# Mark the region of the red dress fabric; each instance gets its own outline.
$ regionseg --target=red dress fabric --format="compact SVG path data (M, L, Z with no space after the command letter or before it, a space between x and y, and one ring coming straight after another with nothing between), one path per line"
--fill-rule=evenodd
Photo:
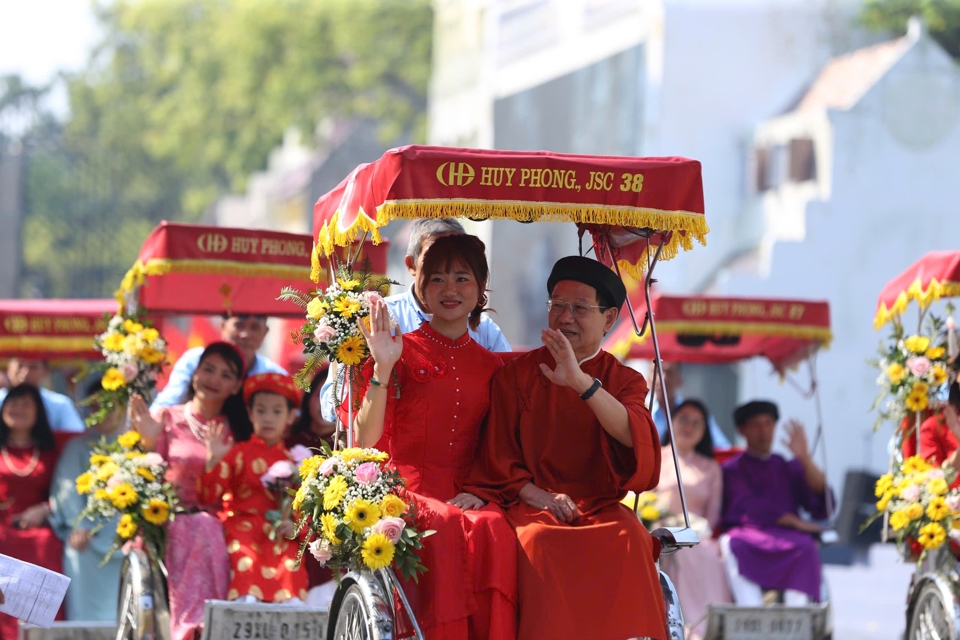
M648 390L643 377L604 351L581 363L581 370L602 382L603 388L622 403L628 412L633 448L622 445L605 432L591 409L572 389L554 384L541 373L541 363L553 369L556 363L544 347L507 362L493 380L487 428L465 489L486 500L502 505L519 538L519 639L528 640L579 638L666 638L666 619L651 537L632 511L619 503L629 490L637 493L654 488L659 483L661 450L656 426L643 402ZM519 501L519 490L529 483L550 492L567 494L576 502L581 516L569 524L558 521L549 511L536 509Z
M296 567L298 542L279 537L273 541L268 538L273 525L265 516L266 512L278 509L278 497L261 483L261 478L275 462L292 460L283 442L270 446L254 434L250 440L235 444L219 464L203 476L200 491L201 502L214 504L222 500L225 493L232 494L232 501L226 511L223 525L231 567L227 599L233 600L245 595L251 595L265 602L282 602L294 597L305 601L307 593L307 573L303 567Z
M937 413L924 420L920 429L920 446L919 455L928 460L934 465L939 466L957 449L960 444L948 426L942 413ZM952 485L952 489L960 486L960 476L959 475Z
M329 568L320 566L319 562L309 553L305 553L301 560L306 570L308 579L308 589L330 582L333 578L333 573ZM320 450L322 441L332 446L332 438L323 438L310 431L304 431L287 437L286 444L288 449L298 445L314 450Z
M405 582L404 587L426 638L450 640L480 638L510 640L516 637L517 609L517 538L498 506L492 505L467 512L445 502L459 494L477 449L482 422L490 404L490 383L502 360L465 335L454 341L438 333L426 322L417 330L403 336L403 355L394 369L397 378L390 384L384 434L377 447L390 453L392 463L406 480L406 487L416 503L418 527L437 531L425 540L420 559L428 571L419 576L419 583ZM368 362L363 381L369 380L373 364ZM367 392L365 381L359 396Z
M62 562L63 544L48 525L30 529L19 529L12 525L13 518L30 507L47 501L57 458L56 450L40 452L37 465L27 477L21 477L12 471L4 458L0 456L0 553L21 560L32 563L59 573L63 572ZM33 446L25 448L6 446L6 453L14 469L21 472L30 467L34 450ZM0 640L18 640L18 619L0 612ZM62 606L56 618L61 621L64 617Z

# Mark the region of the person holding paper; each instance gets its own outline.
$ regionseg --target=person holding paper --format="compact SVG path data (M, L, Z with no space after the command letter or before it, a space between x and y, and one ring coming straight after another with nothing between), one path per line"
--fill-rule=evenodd
M56 572L62 572L62 545L48 524L50 509L47 501L56 458L54 437L48 421L40 393L35 386L22 384L11 389L0 406L0 550L11 557L38 565ZM0 638L18 638L18 620L0 613Z

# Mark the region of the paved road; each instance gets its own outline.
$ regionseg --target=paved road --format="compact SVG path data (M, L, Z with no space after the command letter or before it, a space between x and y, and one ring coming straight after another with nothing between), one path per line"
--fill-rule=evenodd
M834 610L834 639L839 640L900 640L905 630L905 600L913 566L905 564L898 558L895 545L873 545L870 550L868 563L849 566L825 565L825 571Z

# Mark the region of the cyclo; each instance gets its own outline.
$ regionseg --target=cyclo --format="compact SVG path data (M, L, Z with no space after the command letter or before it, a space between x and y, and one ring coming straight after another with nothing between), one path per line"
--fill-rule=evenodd
M704 295L682 296L665 295L657 292L650 296L638 291L632 294L647 318L656 317L659 331L659 355L667 362L716 365L742 362L757 358L767 359L775 373L791 382L805 397L814 399L817 423L813 449L819 448L826 468L826 455L816 371L816 357L819 350L828 346L832 338L828 302L795 299L726 297ZM826 638L832 634L832 619L828 591L824 581L821 588L821 603L802 607L768 606L757 608L728 605L709 605L705 638L713 640L734 637L792 638L797 637ZM629 325L620 325L605 338L606 349L619 358L651 360L658 356L654 344L647 334L634 331ZM809 385L805 388L787 375L804 362L809 367ZM715 449L715 457L721 462L743 451L733 447L728 449ZM760 635L737 635L734 630L754 630ZM827 543L835 534L828 530L819 539ZM837 511L829 502L828 492L828 522ZM782 594L770 593L770 600L778 600ZM682 514L688 524L688 513Z
M111 311L118 303L129 312L138 311L152 318L162 333L165 322L178 322L174 316L209 316L226 314L295 317L299 315L288 305L275 300L283 286L303 287L310 283L312 239L308 236L274 231L213 227L163 222L145 239L136 262L124 278ZM162 640L170 639L170 620L166 590L167 584L162 559L152 557L144 550L134 548L129 551L123 563L118 608L118 639L156 638ZM371 256L380 268L385 268L385 250Z
M681 158L625 158L558 154L543 152L508 152L416 146L388 150L378 161L357 167L339 186L319 199L313 212L318 254L331 257L335 249L368 239L380 242L380 229L392 220L434 217L463 217L478 221L510 219L521 222L566 222L576 224L581 256L586 238L596 258L616 270L645 280L648 292L655 264L693 246L694 239L702 243L708 230L703 215L703 196L699 162ZM402 587L390 568L377 571L357 570L345 574L330 606L328 638L381 640L395 637L397 629L396 611L404 610L419 638L421 634ZM683 618L675 590L666 574L659 575L667 616L667 637L684 638ZM696 544L699 538L689 526L662 529L654 533L666 553ZM661 368L656 328L652 321L646 325L656 352L657 368ZM344 428L348 445L353 443L352 415L348 413ZM641 330L632 312L634 330ZM576 242L571 232L571 247Z
M917 565L909 586L906 601L906 640L960 639L960 547L949 537L946 546L928 552L923 562ZM960 251L931 251L887 283L879 295L874 325L878 330L890 323L900 324L910 302L915 300L919 307L918 325L922 324L929 306L942 298L951 298L960 295ZM906 458L920 453L920 422L929 412L921 412L905 420L896 431L895 440L899 446L895 447L890 462L892 468ZM957 357L957 340L952 327L948 324L950 356ZM907 562L916 562L909 549L905 549Z

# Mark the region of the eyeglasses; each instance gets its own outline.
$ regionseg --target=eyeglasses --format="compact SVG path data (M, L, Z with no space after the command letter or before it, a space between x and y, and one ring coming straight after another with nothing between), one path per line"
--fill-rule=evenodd
M548 300L546 304L549 314L559 316L563 314L565 310L569 309L572 315L576 318L585 318L591 309L607 310L609 307L598 305L585 305L570 303L558 300Z

